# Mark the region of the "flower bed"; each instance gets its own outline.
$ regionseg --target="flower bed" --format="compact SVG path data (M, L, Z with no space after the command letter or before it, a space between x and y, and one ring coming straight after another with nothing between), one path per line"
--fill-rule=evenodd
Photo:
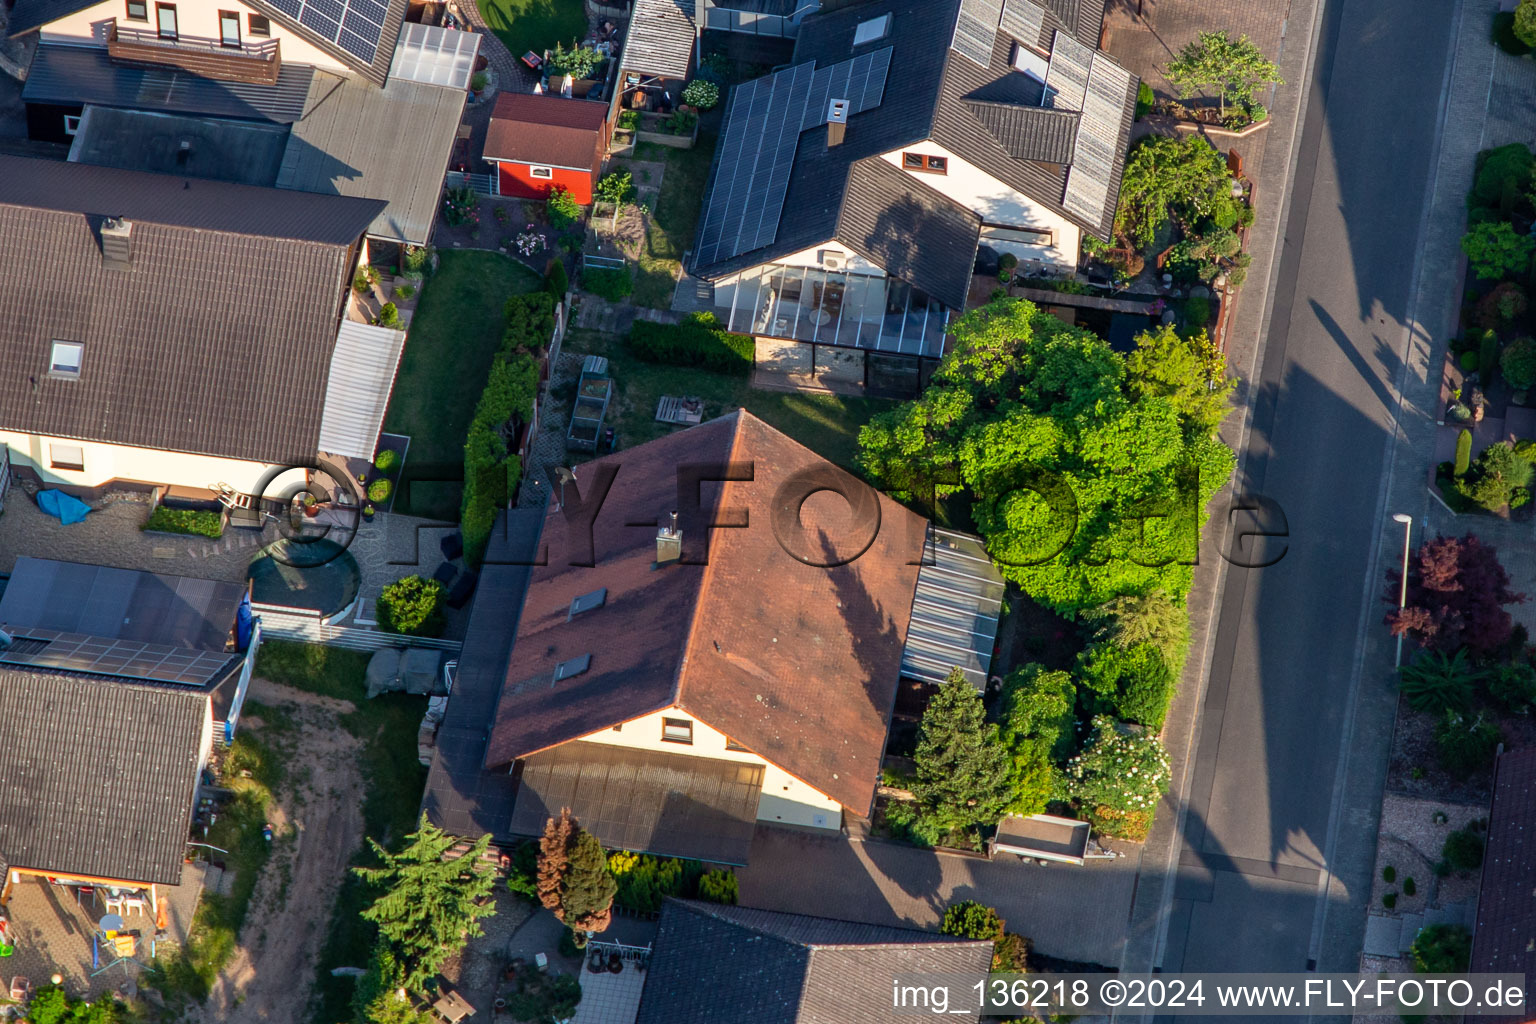
M153 510L145 523L140 526L141 531L201 536L215 539L221 537L225 526L221 513L205 510L170 508L162 505Z

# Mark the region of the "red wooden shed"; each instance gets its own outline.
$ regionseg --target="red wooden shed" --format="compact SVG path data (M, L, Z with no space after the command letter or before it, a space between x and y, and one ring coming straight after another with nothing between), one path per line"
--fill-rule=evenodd
M543 199L554 185L564 186L580 204L590 204L610 137L606 103L548 95L504 93L496 100L485 144L484 159L498 165L499 188L503 195Z

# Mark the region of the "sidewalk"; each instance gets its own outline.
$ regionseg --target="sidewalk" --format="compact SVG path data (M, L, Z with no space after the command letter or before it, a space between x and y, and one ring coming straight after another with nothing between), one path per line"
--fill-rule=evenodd
M1287 85L1277 89L1269 106L1271 122L1264 135L1261 150L1252 142L1247 146L1259 160L1244 154L1253 175L1268 167L1248 245L1253 259L1227 338L1228 368L1240 378L1235 397L1239 413L1224 424L1221 437L1243 458L1256 398L1255 383L1272 305L1281 227L1288 213L1290 186L1295 170L1301 117L1309 90L1321 0L1293 0L1272 50ZM1183 836L1182 807L1186 805L1199 729L1199 713L1204 704L1216 622L1228 565L1219 554L1227 549L1231 523L1225 511L1232 496L1231 485L1213 499L1213 513L1201 540L1201 563L1188 602L1192 626L1192 649L1163 733L1173 767L1170 791L1161 803L1142 855L1142 865L1120 969L1127 972L1150 972L1155 965ZM1165 0L1154 6L1153 29L1166 30L1173 21L1192 39L1196 26L1173 14L1198 10L1199 28L1254 32L1250 3L1189 4L1186 0ZM1127 41L1125 14L1112 14L1111 52L1137 70L1155 57L1151 45L1166 47L1170 56L1186 40L1149 29L1153 40ZM1241 460L1232 480L1244 478Z

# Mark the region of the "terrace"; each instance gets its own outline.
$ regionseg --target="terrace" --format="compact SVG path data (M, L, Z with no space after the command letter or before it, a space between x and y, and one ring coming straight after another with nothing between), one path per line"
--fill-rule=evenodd
M281 68L279 39L250 42L214 40L174 34L165 35L152 31L122 27L113 18L106 27L107 54L114 60L132 63L170 66L207 79L271 86L276 84Z

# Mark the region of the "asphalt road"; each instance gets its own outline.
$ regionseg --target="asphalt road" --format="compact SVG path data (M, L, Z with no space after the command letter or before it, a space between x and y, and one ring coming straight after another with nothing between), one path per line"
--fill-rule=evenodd
M1314 937L1323 865L1331 862L1349 891L1369 890L1374 832L1345 826L1330 847L1330 823L1344 731L1358 726L1358 743L1385 752L1380 721L1346 722L1362 627L1379 628L1378 586L1365 578L1382 530L1382 484L1412 289L1454 4L1403 5L1392 0L1329 0L1324 16L1265 346L1243 489L1270 499L1282 511L1288 538L1263 542L1265 554L1284 556L1269 568L1230 569L1222 599L1174 895L1160 964L1165 971L1303 971L1321 947ZM1363 922L1338 913L1328 927L1363 930ZM1325 958L1320 969L1354 970Z

